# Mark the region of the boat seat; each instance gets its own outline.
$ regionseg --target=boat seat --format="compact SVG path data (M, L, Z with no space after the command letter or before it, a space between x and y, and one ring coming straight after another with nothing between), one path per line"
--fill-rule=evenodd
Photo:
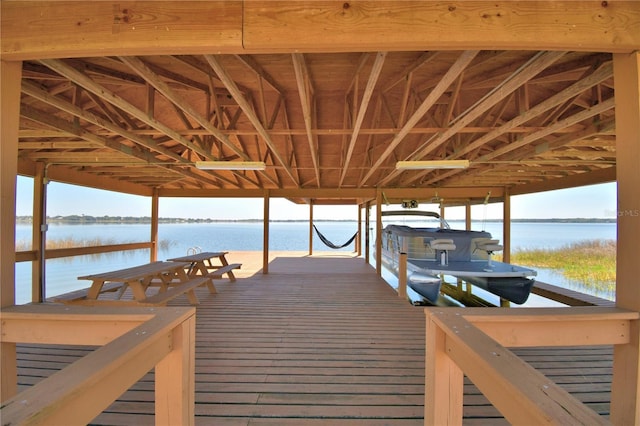
M491 256L495 251L499 251L503 250L503 245L498 244L499 240L487 240L476 243L476 247L481 250L486 251L488 256L488 266L492 268L492 261Z
M478 249L488 252L492 252L499 251L503 250L503 246L499 244L498 245L499 240L485 240L487 241L482 241L478 243L476 245Z
M457 249L452 239L435 239L430 242L431 248L435 250L440 252L440 257L439 261L440 265L444 266L448 264L448 255L449 257L448 251Z
M442 251L454 250L457 248L456 247L453 240L451 239L435 239L430 241L430 247L435 250L444 250Z

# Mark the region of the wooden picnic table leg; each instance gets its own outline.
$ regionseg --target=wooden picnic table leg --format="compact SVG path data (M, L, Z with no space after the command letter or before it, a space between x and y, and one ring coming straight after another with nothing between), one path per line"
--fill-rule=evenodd
M125 285L128 285L131 289L135 300L140 301L146 299L146 288L149 284L151 277L146 283L144 283L138 280L134 280L126 282Z
M204 261L197 261L195 267L195 273L196 275L199 270L201 276L206 276L208 272L207 266Z
M87 293L87 299L97 299L104 283L104 281L100 280L93 280L92 284L89 289Z
M231 282L236 281L235 274L234 276L233 270L230 270L227 274ZM228 261L226 260L226 256L224 255L223 254L220 258L220 260L222 264L222 266L226 266L229 265Z
M190 277L189 276L183 268L178 268L180 269L176 270L175 277L182 283L186 282L188 281ZM191 305L198 305L199 301L195 293L195 289L193 289L185 293Z

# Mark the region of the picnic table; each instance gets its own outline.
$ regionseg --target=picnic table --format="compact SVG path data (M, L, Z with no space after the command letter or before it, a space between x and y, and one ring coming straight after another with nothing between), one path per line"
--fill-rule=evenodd
M201 253L190 254L185 256L169 259L168 261L188 264L187 273L190 277L207 277L211 280L207 284L211 293L216 293L215 287L213 284L213 279L217 279L226 274L231 281L235 281L236 279L232 270L241 268L241 264L237 263L230 264L226 258L227 252L199 252Z
M198 300L193 290L198 286L205 284L211 280L207 277L201 277L197 279L193 279L187 275L185 268L190 265L187 263L158 261L129 268L78 277L78 279L92 281L91 286L87 289L76 292L72 296L57 300L70 303L82 302L94 305L101 293L112 291L118 291L117 299L121 297L127 287L131 289L136 304L149 305L162 305L178 295L186 293L189 300L193 305L198 304ZM158 294L147 296L147 289L153 286L160 286Z

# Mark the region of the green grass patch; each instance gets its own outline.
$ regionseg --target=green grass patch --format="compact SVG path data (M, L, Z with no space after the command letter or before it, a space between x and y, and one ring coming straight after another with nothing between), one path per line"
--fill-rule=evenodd
M610 292L615 291L616 269L616 242L612 240L590 240L575 243L555 249L539 249L517 250L511 254L511 263L533 267L552 269L559 271L567 278L577 282L589 288L593 288L602 291Z

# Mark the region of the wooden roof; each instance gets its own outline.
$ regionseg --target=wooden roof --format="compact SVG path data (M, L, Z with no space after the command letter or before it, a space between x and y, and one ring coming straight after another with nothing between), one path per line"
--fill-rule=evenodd
M271 37L272 49L229 48L221 41L219 51L192 46L191 51L163 46L161 54L148 54L149 48L107 49L108 57L84 52L68 43L71 54L34 52L23 64L19 158L22 173L33 173L35 163L45 163L51 177L65 181L147 195L258 195L270 189L291 198L344 199L364 199L362 190L404 188L463 189L472 197L483 197L488 189L521 193L558 187L615 180L616 150L612 56L610 52L567 49L531 50L531 42L521 43L526 49L487 50L488 45L472 49L416 47L419 43L409 40L391 45L379 38L380 49L371 49L373 43L336 46L335 41L300 39L300 49L280 46L287 35L275 29L258 31L244 27L245 40ZM396 171L396 160L469 159L472 167L464 170ZM201 171L193 166L198 160L265 161L266 171ZM124 9L115 14L118 32L134 27L135 11ZM347 14L368 7L350 3L319 2L318 10L338 8ZM267 16L264 7L250 16L251 8L262 2L245 3L245 27L256 16ZM231 18L237 2L218 2ZM17 45L9 38L2 47L5 54ZM286 3L266 3L287 12ZM313 16L314 10L307 8L304 16ZM290 39L301 29L292 28ZM545 45L554 44L545 35Z

